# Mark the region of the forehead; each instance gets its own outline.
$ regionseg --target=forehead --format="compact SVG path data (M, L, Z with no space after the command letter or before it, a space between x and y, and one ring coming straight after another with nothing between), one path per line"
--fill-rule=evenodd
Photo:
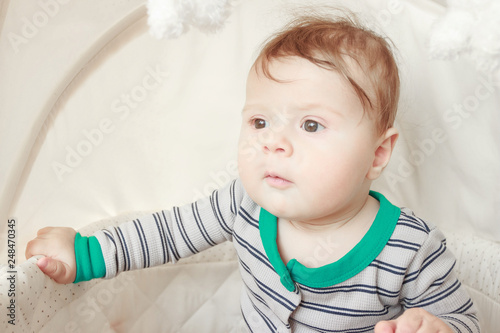
M336 71L322 68L303 58L293 56L274 59L268 63L269 72L273 78L268 77L264 74L258 60L249 72L247 83L247 104L289 105L296 104L300 106L315 105L327 105L332 108L356 114L363 110L363 106L358 96L347 79Z

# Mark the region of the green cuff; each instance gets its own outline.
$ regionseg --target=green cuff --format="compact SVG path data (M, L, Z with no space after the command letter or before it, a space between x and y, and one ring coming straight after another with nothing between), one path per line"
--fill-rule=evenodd
M105 276L106 272L105 264L100 244L95 236L85 237L77 233L75 237L75 250L76 266L77 268L75 281L72 283L77 283L83 281L88 281L95 278L101 278Z

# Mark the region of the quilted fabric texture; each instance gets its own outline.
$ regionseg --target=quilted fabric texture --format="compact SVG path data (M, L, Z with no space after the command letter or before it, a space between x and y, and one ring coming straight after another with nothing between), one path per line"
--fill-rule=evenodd
M500 244L485 240L481 238L461 233L447 234L447 242L449 247L453 252L457 259L457 272L462 283L467 286L470 295L473 299L479 311L483 332L492 333L497 332L500 325L500 319L498 315L500 311Z

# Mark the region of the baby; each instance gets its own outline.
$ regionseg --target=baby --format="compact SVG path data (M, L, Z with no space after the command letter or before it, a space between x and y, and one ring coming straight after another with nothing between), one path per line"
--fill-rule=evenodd
M240 177L207 198L186 206L158 212L116 227L110 227L85 238L70 228L43 228L27 247L25 256L44 255L37 263L42 271L59 283L79 282L96 278L112 278L121 272L173 262L225 241L232 241L237 252L242 280L241 311L250 332L480 332L473 303L452 271L456 261L446 247L442 233L407 210L394 206L381 194L370 190L371 183L380 175L390 159L399 132L393 127L399 95L399 78L396 64L387 41L348 18L333 20L316 17L303 17L294 21L267 41L248 75L246 101L243 109L238 161Z

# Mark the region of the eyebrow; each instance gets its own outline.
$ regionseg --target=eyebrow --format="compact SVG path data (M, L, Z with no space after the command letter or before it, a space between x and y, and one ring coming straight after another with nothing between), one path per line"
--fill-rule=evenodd
M314 110L326 110L339 116L345 117L345 114L334 108L326 105L324 104L312 102L313 103L307 103L296 107L296 109L301 111Z
M267 107L265 105L261 104L245 104L242 109L242 113L243 112L253 109L267 109Z
M292 108L293 110L304 111L304 112L312 109L315 110L326 110L336 114L340 116L344 116L345 115L341 112L333 108L323 104L319 103L311 102L313 103L308 103L301 105L296 106ZM267 110L268 108L266 105L262 104L252 104L248 105L244 105L242 109L242 113L249 110L254 109Z

